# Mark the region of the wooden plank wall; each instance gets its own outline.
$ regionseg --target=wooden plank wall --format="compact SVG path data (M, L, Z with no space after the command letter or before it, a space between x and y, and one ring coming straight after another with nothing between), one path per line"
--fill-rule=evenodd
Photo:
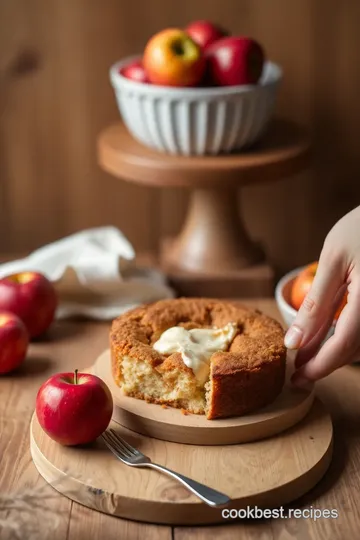
M100 129L116 119L118 115L108 76L109 65L121 57L140 51L149 36L163 27L185 25L190 19L207 18L215 20L235 32L252 35L263 42L271 58L283 65L285 77L278 103L279 112L308 126L314 138L315 159L311 170L276 184L245 188L241 199L248 227L253 237L261 241L279 272L316 258L326 232L340 215L360 203L360 154L359 150L360 106L360 3L355 0L336 1L286 0L101 0L0 0L0 252L15 252L31 250L46 242L86 227L113 224L121 228L138 250L156 249L161 235L178 231L186 206L186 191L158 191L132 185L112 178L97 167L95 151L96 136Z

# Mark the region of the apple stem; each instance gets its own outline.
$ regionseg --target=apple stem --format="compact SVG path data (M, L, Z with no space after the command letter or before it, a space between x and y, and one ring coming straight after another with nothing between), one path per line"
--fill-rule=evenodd
M74 374L74 384L77 385L78 383L78 369L75 369Z

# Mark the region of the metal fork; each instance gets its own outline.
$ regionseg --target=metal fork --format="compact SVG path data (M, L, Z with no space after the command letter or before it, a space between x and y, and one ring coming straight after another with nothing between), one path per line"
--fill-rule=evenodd
M147 467L155 469L168 475L177 480L198 497L207 504L213 507L222 507L227 505L231 499L227 496L217 491L187 477L171 470L163 466L153 463L149 457L144 455L137 449L133 447L123 439L112 429L105 431L102 435L102 439L110 451L121 461L129 466L138 467Z

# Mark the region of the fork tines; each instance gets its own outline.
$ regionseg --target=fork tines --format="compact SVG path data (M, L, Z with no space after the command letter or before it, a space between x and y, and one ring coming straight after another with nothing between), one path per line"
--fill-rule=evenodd
M133 447L129 444L123 439L112 429L103 432L102 436L106 444L109 446L111 445L117 452L125 457L130 458L134 456L140 456L141 454L137 449Z

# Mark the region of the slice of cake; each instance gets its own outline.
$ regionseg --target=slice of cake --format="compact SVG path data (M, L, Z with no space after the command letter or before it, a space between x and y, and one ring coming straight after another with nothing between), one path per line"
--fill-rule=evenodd
M284 332L279 323L257 311L250 310L236 303L213 299L182 298L162 301L137 308L117 318L112 325L110 337L113 377L126 395L151 402L184 409L190 413L205 414L210 419L243 415L267 405L279 395L284 384L286 352L283 342Z

